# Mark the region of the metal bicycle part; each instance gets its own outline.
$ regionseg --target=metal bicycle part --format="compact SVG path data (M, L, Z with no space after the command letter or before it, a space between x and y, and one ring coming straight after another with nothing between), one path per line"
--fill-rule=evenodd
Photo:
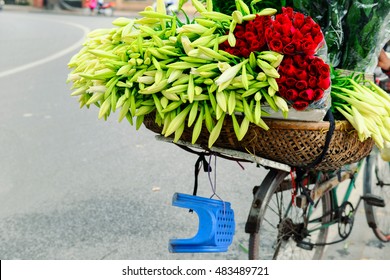
M309 205L306 210L300 208L291 204L291 183L287 188L286 184L281 184L289 173L287 172L271 169L263 181L254 194L254 198L251 210L246 225L246 232L250 234L249 243L249 259L320 259L324 251L324 246L316 246L312 244L325 244L328 232L328 228L325 224L329 222L331 217L331 201L329 192L324 193L319 202L315 204L316 207Z
M338 212L338 231L339 235L343 240L347 238L350 234L352 230L353 227L355 210L353 206L350 202L346 201L339 207Z
M375 147L373 151L366 159L366 164L364 172L364 181L363 189L365 195L371 194L382 199L384 202L376 205L368 200L364 200L364 204L367 222L377 238L384 242L390 242L390 167L390 163L383 160L378 150Z

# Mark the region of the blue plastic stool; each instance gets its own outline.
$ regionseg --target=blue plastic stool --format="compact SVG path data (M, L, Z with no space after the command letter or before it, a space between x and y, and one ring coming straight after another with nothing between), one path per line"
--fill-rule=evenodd
M226 252L229 246L232 242L235 231L234 212L231 208L229 202L185 194L175 193L172 201L172 205L190 209L197 213L199 220L198 232L194 237L187 239L171 239L169 242L169 251L173 253L189 253L212 252Z

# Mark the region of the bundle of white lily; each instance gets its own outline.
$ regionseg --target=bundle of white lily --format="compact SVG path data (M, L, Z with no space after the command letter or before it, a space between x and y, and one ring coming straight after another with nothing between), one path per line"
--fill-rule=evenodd
M231 45L235 43L233 32L236 25L253 19L257 16L268 16L274 14L277 10L267 9L257 14L251 14L248 7L241 1L237 1L239 9L229 16L212 10L212 1L207 1L206 7L197 0L192 0L193 4L201 16L195 18L193 23L182 24L176 16L167 15L163 1L159 1L155 12L150 6L140 13L142 18L134 20L122 17L113 21L114 28L93 30L89 35L82 50L73 57L68 66L73 69L67 80L73 82L73 96L80 96L79 100L81 107L93 104L99 107L99 118L106 118L113 112L119 109L119 121L125 118L132 124L135 117L137 130L142 123L144 116L152 112L156 111L156 122L163 126L162 133L166 136L174 135L174 140L178 141L186 125L193 128L192 142L195 143L204 125L210 133L209 144L210 148L219 136L225 118L229 116L234 120L236 136L240 141L245 135L251 122L265 129L269 129L261 117L268 114L261 109L262 104L267 103L276 111L280 110L287 115L288 109L286 101L276 94L278 86L275 80L279 75L276 69L284 58L280 53L269 51L252 53L249 58L238 57L220 49L219 46L227 39ZM240 114L245 116L241 124L237 123L236 114Z

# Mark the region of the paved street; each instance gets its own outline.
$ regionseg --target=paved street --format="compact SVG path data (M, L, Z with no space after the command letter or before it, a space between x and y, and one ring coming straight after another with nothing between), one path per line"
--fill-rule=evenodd
M225 200L230 201L235 211L237 232L228 253L216 254L170 254L167 249L169 239L176 237L183 238L192 236L196 232L197 218L186 210L171 206L172 195L176 192L192 193L193 181L193 166L197 158L173 145L156 141L153 133L142 127L138 132L125 121L118 123L115 116L107 121L98 120L97 108L79 110L78 99L70 96L70 85L65 83L68 73L67 64L72 55L76 53L89 30L104 27L111 27L112 18L7 10L6 6L0 14L0 177L0 259L246 259L247 236L244 232L244 225L251 201L252 187L260 182L265 171L250 164L244 164L245 171L235 162L218 159L217 170L217 194ZM366 225L361 207L357 220L357 225L350 239L327 250L325 259L390 259L390 246L379 243ZM208 197L212 194L208 177L201 172L199 195Z
M87 30L102 27L111 27L112 18L104 17L74 16L9 12L4 11L0 18L0 32L6 40L1 41L0 79L2 107L0 111L0 221L0 259L129 259L222 258L246 258L245 254L240 249L240 244L246 242L246 235L243 231L243 223L247 214L252 188L258 181L262 171L249 164L246 171L242 171L238 164L221 160L218 164L218 182L217 193L224 199L231 202L236 209L238 231L232 251L226 254L211 255L173 255L168 253L168 239L175 237L189 237L195 233L197 221L195 216L182 209L171 206L172 195L176 192L192 193L193 183L193 166L197 158L181 150L173 145L157 142L153 133L142 128L138 132L126 122L118 123L116 117L106 122L98 120L96 108L80 110L77 99L70 96L70 86L65 83L68 74L67 63L76 50L70 51L62 56L58 56L75 45L80 46ZM199 195L210 196L211 191L207 176L201 173ZM245 177L245 183L240 182Z

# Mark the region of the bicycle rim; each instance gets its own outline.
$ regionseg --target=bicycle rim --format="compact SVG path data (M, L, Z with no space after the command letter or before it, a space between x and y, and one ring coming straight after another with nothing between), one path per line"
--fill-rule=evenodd
M303 222L303 210L291 204L291 190L278 191L278 187L284 178L276 177L269 185L268 191L261 198L262 203L259 218L260 227L258 232L250 234L249 247L249 258L254 259L321 259L324 251L324 246L316 246L311 250L304 249L298 246L297 242L291 234L291 228L295 227ZM323 217L321 221L309 222L307 228L310 233L309 239L311 243L325 244L328 232L328 228L322 225L330 220L330 215L324 216L325 213L329 213L331 208L330 193L325 193L316 207L312 209L310 216L305 216L311 221L316 218Z
M366 202L364 203L367 221L369 225L378 239L384 242L390 242L390 177L390 163L383 160L377 150L374 150L372 154L367 158L364 176L364 193L371 193L383 199L385 203L385 207L380 207L369 205Z

